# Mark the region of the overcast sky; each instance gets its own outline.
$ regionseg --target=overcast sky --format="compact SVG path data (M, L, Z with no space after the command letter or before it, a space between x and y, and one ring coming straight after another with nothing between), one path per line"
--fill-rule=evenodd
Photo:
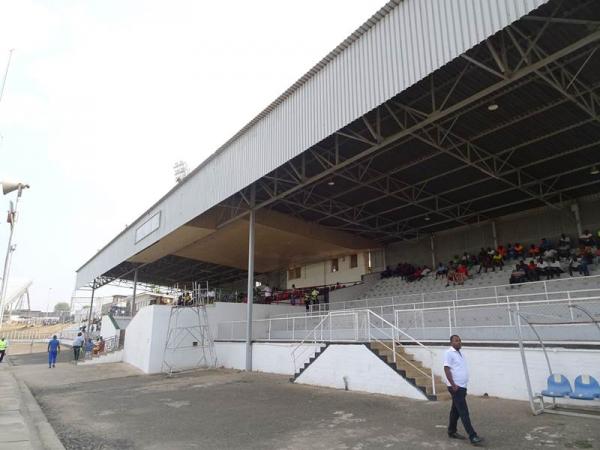
M29 182L32 188L23 194L15 240L17 246L11 270L11 284L32 278L32 308L43 309L59 301L70 301L74 286L75 270L174 185L173 163L181 158L193 169L382 6L384 0L311 0L300 2L288 0L228 1L168 0L80 0L60 1L0 0L0 71L3 75L10 48L15 48L0 111L0 178ZM0 259L4 260L9 228L4 219L12 195L0 198Z

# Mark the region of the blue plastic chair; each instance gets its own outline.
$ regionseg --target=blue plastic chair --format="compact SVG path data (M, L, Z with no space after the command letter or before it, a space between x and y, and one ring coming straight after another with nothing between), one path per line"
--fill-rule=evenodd
M600 397L600 385L596 379L589 375L580 375L575 379L574 386L574 391L568 395L569 397L574 399L589 400L593 400L597 397Z
M564 397L571 394L572 392L571 386L569 381L564 375L560 374L553 374L548 377L547 381L548 387L542 391L542 395L548 397L555 397L557 398Z

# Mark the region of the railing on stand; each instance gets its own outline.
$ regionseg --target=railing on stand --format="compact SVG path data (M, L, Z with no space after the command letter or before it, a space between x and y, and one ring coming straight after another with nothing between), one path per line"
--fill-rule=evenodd
M421 307L427 307L442 306L455 302L463 303L477 300L480 305L482 299L488 299L489 303L498 302L507 296L537 296L549 300L567 292L581 292L593 290L584 288L578 289L554 289L562 284L571 283L580 283L584 284L595 283L600 287L600 274L586 277L562 278L517 284L494 285L466 288L389 296L375 297L323 304L311 305L309 310L316 313L328 310L366 309L379 310L397 305L409 309ZM538 291L519 294L500 293L499 290L510 291L519 290L526 289L530 291ZM489 291L489 295L472 295L477 292L485 293ZM435 300L427 300L439 296L447 297Z
M330 312L324 315L318 316L320 320L304 337L301 341L291 352L295 373L306 359L306 354L311 352L314 347L305 345L309 342L315 345L321 342L376 342L392 352L393 363L397 363L399 359L425 377L431 378L432 392L435 396L435 378L433 370L433 351L383 317L368 309L363 310L341 311ZM403 347L401 340L408 341L424 349L430 354L431 360L430 374L424 371L396 350Z

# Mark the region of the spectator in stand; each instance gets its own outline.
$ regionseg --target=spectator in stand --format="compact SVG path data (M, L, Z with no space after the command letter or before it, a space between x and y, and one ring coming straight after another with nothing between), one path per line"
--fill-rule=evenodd
M465 281L469 276L468 270L467 266L463 264L459 264L459 265L456 270L455 279L457 284L462 285L463 285Z
M539 256L540 252L540 248L534 244L531 244L531 245L528 251L528 256L532 258L536 258Z
M543 251L543 255L544 260L549 261L550 261L556 257L558 253L556 249L552 248L547 248L547 249Z
M291 305L295 305L298 297L298 292L296 289L295 284L292 284L292 288L290 298L290 303Z
M496 253L500 255L503 261L504 260L505 260L507 256L507 249L501 244L497 246Z
M542 253L553 248L553 247L552 243L545 238L542 238L539 247L541 253Z
M571 242L570 238L563 233L562 233L560 238L559 240L558 253L558 257L561 258L567 258L570 256L571 248Z
M450 261L448 265L447 278L447 282L446 287L449 287L451 281L453 284L453 286L456 285L456 267L452 261Z
M585 229L583 233L579 238L579 243L582 245L591 247L594 243L593 235L591 234L589 230Z
M555 276L559 278L564 271L563 271L559 261L555 258L552 258L548 268L552 278Z
M310 304L311 306L310 298L307 292L305 292L304 295L304 301L307 314L310 310Z
M507 257L510 259L516 259L517 257L517 255L514 248L511 243L508 243L506 247L506 249Z
M448 272L448 268L441 262L437 266L435 278L437 279L440 277L444 277Z
M469 256L468 252L464 252L460 259L460 264L462 264L466 266L468 266L470 260L470 256Z
M495 271L495 267L499 267L501 271L502 270L504 266L503 258L501 254L498 252L496 252L492 258L493 271L494 269Z
M265 285L263 292L264 297L264 301L266 304L270 304L272 300L273 291L271 287L267 285Z
M588 264L593 264L594 256L594 252L593 247L585 246L581 246L576 250L576 255L582 259Z
M527 274L526 272L520 264L517 264L511 274L509 282L510 284L514 284L523 283L528 281Z
M527 273L529 281L539 281L539 277L537 269L537 264L533 261L535 260L531 260L529 264L527 266Z
M551 277L550 271L548 269L549 267L547 262L541 257L539 257L537 262L536 265L536 269L538 276L538 278L542 276L546 276L546 278L548 281Z
M491 265L491 258L488 253L484 248L481 248L481 249L478 256L479 258L479 263L480 267L479 268L478 273L480 273L483 268L486 274L489 267L490 269Z
M570 260L568 270L569 268L569 273L572 278L573 274L573 271L576 270L578 271L580 275L589 276L589 272L588 265L585 258L575 255L573 255Z
M311 292L311 301L313 305L318 305L319 303L319 298L318 300L319 292L318 290L315 286Z
M422 277L423 279L422 270L420 267L417 267L413 273L408 276L407 275L406 281L408 282L419 281Z
M517 242L514 246L514 252L516 257L519 258L523 258L525 255L525 251L524 246Z
M388 278L392 276L393 274L393 272L390 266L387 266L385 270L381 272L381 279Z

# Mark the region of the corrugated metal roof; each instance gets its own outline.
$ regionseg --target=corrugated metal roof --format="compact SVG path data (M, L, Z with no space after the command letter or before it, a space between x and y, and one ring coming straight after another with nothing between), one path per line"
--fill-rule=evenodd
M200 165L181 183L172 189L133 224L120 234L78 270L76 287L80 287L215 205L237 192L344 126L417 82L486 38L547 1L547 0L394 0L389 2ZM150 236L136 244L134 238L135 230L146 218L161 210L161 227Z

